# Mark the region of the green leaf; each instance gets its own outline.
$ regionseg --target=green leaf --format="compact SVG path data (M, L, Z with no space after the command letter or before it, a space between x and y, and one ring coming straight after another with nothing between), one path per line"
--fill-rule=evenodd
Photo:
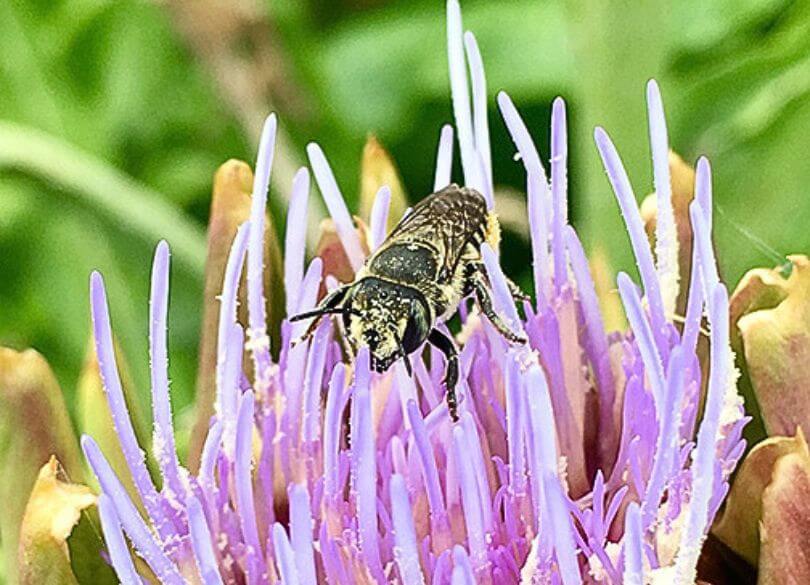
M154 241L171 236L175 258L188 269L201 277L203 271L205 252L204 236L201 229L192 223L175 208L167 204L160 195L140 185L103 162L54 137L32 128L0 122L0 167L19 169L54 182L81 201L109 218L135 235Z

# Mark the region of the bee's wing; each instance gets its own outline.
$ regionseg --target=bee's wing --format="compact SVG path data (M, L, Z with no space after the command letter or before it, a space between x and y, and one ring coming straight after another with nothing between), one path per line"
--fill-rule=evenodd
M413 236L417 236L420 240L426 235L425 228L430 229L431 224L435 223L435 196L439 194L434 194L421 200L404 215L388 235L382 245L389 244L392 240L399 240Z
M440 258L440 273L448 277L452 275L468 243L483 233L487 215L486 204L482 196L477 192L452 184L444 189L427 197L418 203L395 227L380 247L381 250L391 244L415 241L426 243L436 248Z

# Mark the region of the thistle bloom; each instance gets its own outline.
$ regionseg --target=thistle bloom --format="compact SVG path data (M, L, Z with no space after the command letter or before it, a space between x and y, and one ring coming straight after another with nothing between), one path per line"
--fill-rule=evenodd
M649 128L658 211L655 254L648 243L633 191L609 135L597 128L594 138L620 207L638 267L640 286L626 274L618 275L618 287L630 330L606 334L586 256L566 213L566 114L563 100L553 102L549 178L521 116L505 93L498 94L498 105L526 172L535 302L524 304L522 318L512 301L494 249L482 251L499 313L530 340L526 346L509 346L476 311L462 307L459 423L451 423L443 398L444 357L430 349L429 361L415 355L412 379L400 362L383 375L370 372L368 350L344 359L338 330L324 319L311 339L297 343L303 324L283 321L278 361L271 358L262 278L265 204L274 148L276 118L268 117L259 146L250 220L239 229L231 249L220 299L216 405L196 476L185 470L176 456L168 387L166 334L169 246L158 244L153 267L150 314L150 347L155 456L160 468L160 489L152 481L127 412L116 366L102 276L91 276L92 317L99 364L117 434L140 502L132 501L91 436L82 438L83 450L101 486L99 508L109 557L122 583L139 583L147 568L163 583L440 583L694 583L701 545L728 489L728 479L745 447L740 435L745 422L729 340L728 292L719 279L711 241L711 180L708 160L699 160L691 219L694 230L693 263L684 324L677 328L672 320L679 287L677 236L671 199L666 128L658 86L648 84ZM453 105L464 183L479 190L494 206L485 77L474 35L463 32L458 0L448 0L448 53ZM306 225L309 172L302 168L296 176L288 213L284 270L288 316L315 307L322 279L322 261L315 257L306 268L302 226ZM323 152L313 143L307 149L314 176L353 269L361 267L365 251ZM436 165L436 190L450 183L454 129L447 125L441 132ZM372 247L384 238L390 195L383 188L371 212L368 240ZM248 324L244 330L237 320L237 291L243 272L247 276ZM695 349L705 315L710 334L709 363L700 363ZM144 561L136 566L126 541Z

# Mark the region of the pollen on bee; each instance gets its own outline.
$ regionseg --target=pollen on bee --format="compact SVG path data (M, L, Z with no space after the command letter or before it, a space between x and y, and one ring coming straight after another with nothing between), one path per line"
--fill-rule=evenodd
M490 211L487 215L485 231L485 237L487 242L496 252L499 248L501 232L499 221L496 214Z

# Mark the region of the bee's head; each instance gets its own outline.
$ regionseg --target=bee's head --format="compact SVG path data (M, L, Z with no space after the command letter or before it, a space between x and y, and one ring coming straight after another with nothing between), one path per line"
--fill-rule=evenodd
M356 348L363 346L369 347L371 359L371 368L378 372L384 372L398 359L406 356L419 348L426 339L430 330L430 321L429 310L422 294L412 288L392 283L368 276L354 285L346 297L346 304L352 309L343 314L344 323L350 343Z

